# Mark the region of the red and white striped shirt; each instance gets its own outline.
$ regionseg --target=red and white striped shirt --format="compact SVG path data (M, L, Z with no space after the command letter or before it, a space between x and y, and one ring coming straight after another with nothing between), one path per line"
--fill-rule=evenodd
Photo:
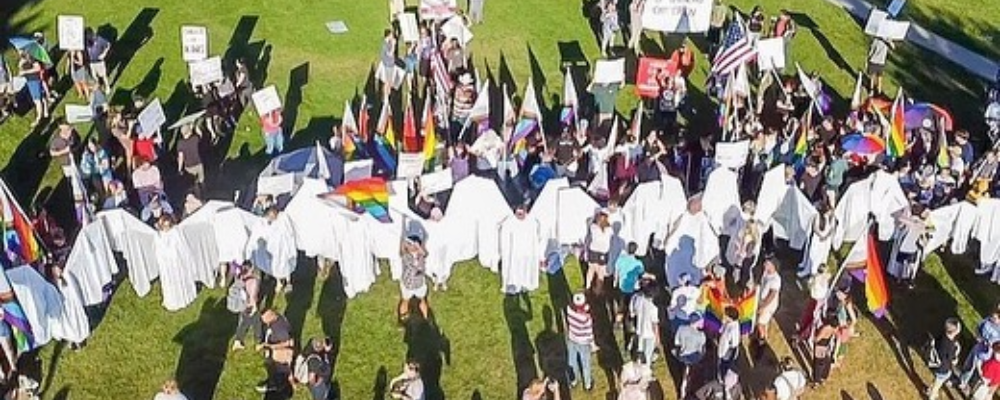
M572 306L568 306L566 312L566 317L568 329L567 336L570 341L580 344L591 344L593 341L593 321L588 308L578 309Z

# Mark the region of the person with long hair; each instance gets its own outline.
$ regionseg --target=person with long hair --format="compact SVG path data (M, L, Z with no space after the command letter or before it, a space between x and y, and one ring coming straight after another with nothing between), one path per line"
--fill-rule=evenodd
M603 282L607 274L607 268L608 258L614 234L614 230L605 211L599 211L590 225L589 232L589 243L587 247L587 259L588 265L585 285L588 290L596 286L596 291L601 291L603 287Z
M813 220L812 227L807 246L807 251L804 252L802 260L799 266L798 277L803 278L810 277L817 274L820 266L826 263L832 249L832 239L836 224L833 211L828 202L823 201L818 203L818 209L819 213Z
M832 367L837 338L836 335L839 323L836 313L829 313L823 317L823 324L816 332L813 338L812 361L812 382L813 386L818 386L823 384L828 378Z

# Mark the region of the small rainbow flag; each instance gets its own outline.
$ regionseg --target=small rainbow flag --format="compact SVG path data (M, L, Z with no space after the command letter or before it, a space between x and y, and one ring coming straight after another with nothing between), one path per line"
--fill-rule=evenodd
M937 166L942 169L946 169L950 167L951 163L951 157L949 151L947 137L943 128L939 128L938 151L936 159Z
M431 168L434 161L437 143L436 127L430 96L425 99L423 122L423 135L422 152L424 156L424 163L427 168Z
M343 155L345 160L350 160L354 155L357 149L356 140L354 136L357 133L358 129L349 101L346 101L341 128L341 139Z
M16 201L5 183L0 180L0 188L2 192L0 196L0 220L3 230L3 243L5 254L12 264L16 261L12 256L16 255L22 263L34 263L42 258L42 250L33 226Z
M726 308L730 306L736 307L740 315L739 319L741 334L748 335L752 332L754 326L758 303L757 289L753 289L742 298L736 301L730 299L720 290L716 288L703 287L702 292L702 299L704 322L704 328L706 332L717 333L721 330L723 317Z
M2 308L4 312L3 321L11 327L18 353L24 353L35 349L35 342L33 332L30 325L20 304L14 301L2 303Z
M366 212L378 220L385 223L392 222L388 212L388 205L389 195L386 182L383 178L373 177L352 181L346 182L335 190L335 194L342 195L352 202L356 209L359 213Z
M887 151L889 156L893 158L900 158L905 154L906 148L905 115L905 108L904 97L901 88L891 108L889 138L887 145Z
M867 258L865 270L865 294L868 308L876 317L881 318L885 315L889 301L889 294L885 279L885 272L876 247L876 242L873 234L869 232L867 235Z
M364 96L361 101L358 118L358 133L362 143L368 143L369 139L369 126L370 122L369 119L368 106L366 96Z
M403 136L402 147L402 152L417 152L421 150L418 137L415 118L413 108L409 101L407 104L404 114Z
M806 113L800 132L797 138L794 150L794 153L797 159L801 160L805 157L808 151L808 134L812 124L813 107L811 105Z

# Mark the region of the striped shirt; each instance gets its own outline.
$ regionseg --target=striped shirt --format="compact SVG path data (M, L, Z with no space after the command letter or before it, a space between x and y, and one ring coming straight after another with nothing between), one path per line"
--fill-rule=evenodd
M579 310L572 306L568 306L566 310L567 311L566 318L568 327L567 338L574 343L581 344L589 344L593 342L593 320L587 309Z

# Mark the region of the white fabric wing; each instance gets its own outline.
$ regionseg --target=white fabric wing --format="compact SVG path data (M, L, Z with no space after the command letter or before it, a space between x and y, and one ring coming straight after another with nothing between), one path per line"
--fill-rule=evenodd
M583 242L588 232L588 223L600 206L597 202L579 187L562 188L558 193L557 225L557 238L561 244L578 244Z
M953 254L963 254L967 251L968 243L977 225L979 213L976 205L967 201L962 201L958 203L958 210L955 222L950 249Z
M886 241L892 238L895 227L895 218L898 213L906 208L909 202L896 177L886 172L880 170L875 172L871 180L870 209L878 226L879 240Z
M802 250L811 233L812 223L818 212L801 191L797 187L789 186L783 199L773 218L775 229L774 233L777 237L788 240L790 247L796 250Z
M722 228L726 225L726 215L732 215L732 209L740 211L740 200L738 190L738 178L735 172L726 168L716 168L708 177L702 199L702 206L703 210L708 217L712 228L717 232L721 232Z
M771 223L772 216L778 209L787 191L788 185L785 178L785 165L779 165L766 172L764 176L756 202L756 207L755 218L763 223L766 229Z
M64 273L63 279L58 288L60 289L63 301L63 305L61 317L58 324L53 327L53 337L57 339L79 344L85 341L91 335L91 330L83 301L83 294L77 278L71 273Z
M951 237L959 210L959 204L953 204L931 211L928 222L930 226L931 232L929 239L924 248L923 257L925 259L936 250L945 244Z
M156 254L156 241L157 233L152 229L127 212L120 210L103 211L97 215L105 225L107 231L111 238L111 243L114 250L122 253L127 263L129 278L138 296L143 297L149 293L152 281L159 277L160 270Z
M51 341L54 327L59 324L62 314L62 297L56 288L42 277L36 270L28 266L20 266L4 271L31 327L35 347L40 347Z
M978 200L977 207L979 212L979 216L977 224L976 237L980 244L980 262L986 265L990 265L1000 262L1000 199L988 198Z
M332 216L328 205L317 196L329 192L330 188L321 180L306 178L294 196L286 206L285 211L294 227L296 247L308 257L323 256L337 261L338 255L333 251L336 246L337 239L332 228Z
M835 217L838 222L834 235L833 249L839 249L844 242L853 242L859 240L868 224L868 216L870 212L871 198L871 178L856 182L848 187L836 207L834 213Z
M65 266L65 274L74 275L78 281L83 303L87 305L94 305L104 302L104 287L111 282L118 269L114 255L111 249L110 240L103 223L92 223L83 227L78 234Z
M558 202L559 192L563 189L569 186L568 179L564 178L548 180L532 205L529 215L539 221L540 226L541 236L546 244L546 254L551 253L559 248L559 244L557 233L557 222Z
M217 247L215 230L211 222L204 222L185 220L172 229L178 230L183 237L187 249L184 260L185 267L190 269L196 280L211 288L215 288L215 272L219 259L219 255Z

